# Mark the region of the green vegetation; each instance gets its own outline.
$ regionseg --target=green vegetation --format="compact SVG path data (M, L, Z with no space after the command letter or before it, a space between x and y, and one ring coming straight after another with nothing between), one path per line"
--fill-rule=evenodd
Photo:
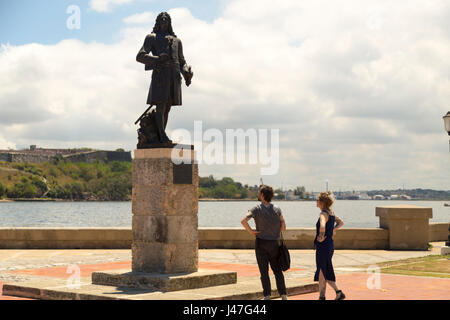
M219 180L214 178L212 175L208 177L199 177L199 197L205 199L240 199L257 200L257 195L259 186L255 185L254 186L244 185L239 182L235 182L231 177L225 177ZM305 199L306 197L305 187L298 187L294 190L294 194L300 199ZM287 193L279 189L274 189L274 199L285 199Z
M6 189L4 185L0 182L0 200L6 192Z
M115 200L119 201L131 199L132 181L132 163L120 161L87 163L83 162L73 163L68 161L60 160L56 163L20 163L0 162L0 198L5 197L12 199L32 199L36 198L47 199L88 200ZM251 186L236 182L232 178L226 177L219 179L211 177L199 177L199 197L205 199L257 199L258 185ZM275 193L275 199L285 199L285 192L277 189ZM305 191L305 187L299 187L295 190L295 194L303 198Z
M131 180L132 164L129 162L119 162L115 161L107 163L100 162L90 163L76 163L66 162L61 160L55 164L47 163L37 164L0 162L0 197L5 196L11 199L25 198L27 199L38 198L66 199L71 200L129 200L131 197Z
M394 274L411 275L420 276L424 276L444 278L450 278L450 260L447 256L439 255L429 255L424 257L412 258L397 261L383 262L376 265L381 268L381 273Z
M245 186L238 182L236 182L231 178L227 177L217 180L212 176L206 177L199 177L199 197L202 198L225 199L246 199L251 198L256 199L257 189L249 188L247 184Z

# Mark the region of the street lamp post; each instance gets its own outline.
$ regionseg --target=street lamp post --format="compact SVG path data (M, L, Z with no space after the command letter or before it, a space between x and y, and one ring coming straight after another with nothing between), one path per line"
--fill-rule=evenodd
M445 128L445 129L450 137L450 111L443 117ZM450 229L449 227L449 232L448 239L446 242L446 249L445 247L441 248L441 254L449 254L450 250ZM449 140L449 152L450 150L450 138Z
M450 111L443 117L445 128L445 129L450 137ZM449 149L450 147L450 138L449 140Z

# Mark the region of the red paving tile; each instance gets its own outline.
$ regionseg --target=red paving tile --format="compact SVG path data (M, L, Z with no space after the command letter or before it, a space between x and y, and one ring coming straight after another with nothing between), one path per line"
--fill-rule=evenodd
M244 277L259 276L259 270L256 265L238 264L233 264L210 262L199 262L199 268L205 269L222 270L233 271L237 272L238 276ZM93 272L105 270L114 270L131 268L131 261L121 261L117 262L79 265L80 269L80 277L90 277ZM34 276L41 276L61 278L67 278L73 273L67 273L68 266L63 267L41 268L37 269L19 270L13 271L9 273L33 275ZM294 271L299 271L304 269L292 268L287 272Z
M420 299L427 300L450 300L450 279L382 274L380 276L380 289L368 289L367 282L372 275L361 273L351 273L353 274L337 275L337 284L346 294L348 300L416 300ZM257 266L240 264L228 264L209 262L199 262L199 268L222 270L236 271L239 276L259 276L259 272ZM130 261L81 265L81 277L89 277L92 272L100 270L110 270L128 268L130 267ZM11 272L39 276L45 276L61 278L66 278L70 275L66 271L68 267L58 267L54 268L46 268L30 270L19 270ZM289 297L293 300L316 300L318 297L318 293L313 293ZM3 283L0 283L0 300L30 300L16 297L3 296L2 291ZM332 300L335 296L334 290L327 286L327 299ZM292 269L289 271L302 270L300 269Z
M348 300L415 300L419 299L430 300L450 300L450 279L440 278L380 274L381 285L379 289L368 289L367 284L368 279L373 276L372 274L360 273L352 273L337 276L337 284L346 294ZM199 267L203 269L223 270L234 271L241 277L248 277L259 276L259 271L257 265L219 263L215 262L204 262L199 262ZM131 261L120 261L118 262L79 265L80 269L81 277L90 277L92 272L104 270L114 270L131 268ZM11 271L11 273L61 278L68 278L71 274L67 273L68 267L58 267ZM318 297L318 293L313 293L296 296L292 296L291 299L298 300L316 300ZM17 300L21 298L2 296L1 291L3 284L0 283L0 300ZM335 294L331 287L327 286L327 299L334 299ZM298 271L304 269L293 268L288 271Z
M373 275L361 273L351 273L353 274L337 275L337 286L345 293L348 300L450 300L450 279L426 277L408 276L385 274L380 274L380 289L369 289L367 285L368 278ZM313 293L289 297L293 300L314 300L318 299L318 293ZM331 287L327 286L326 298L332 300L336 297L334 291Z
M222 270L232 271L237 272L237 276L246 277L260 276L259 270L257 265L237 264L218 263L214 262L199 262L199 268L207 269ZM298 268L290 268L287 272L305 270ZM272 273L271 269L269 273Z
M105 270L113 270L131 268L131 261L120 261L116 262L93 264L89 264L79 265L80 269L80 277L90 277L93 272ZM67 278L71 276L74 272L68 273L68 266L61 267L41 268L36 269L20 270L11 271L10 273L20 274L24 274L36 276L40 276L60 278Z

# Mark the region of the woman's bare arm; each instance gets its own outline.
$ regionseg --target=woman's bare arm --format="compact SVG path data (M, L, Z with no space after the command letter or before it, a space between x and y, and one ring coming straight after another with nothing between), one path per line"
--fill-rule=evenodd
M335 219L336 225L334 229L337 230L341 228L344 224L343 220L337 216L335 216Z
M321 214L320 217L320 225L319 234L317 238L318 243L319 242L323 242L324 241L326 237L325 235L327 219L325 215L326 214Z

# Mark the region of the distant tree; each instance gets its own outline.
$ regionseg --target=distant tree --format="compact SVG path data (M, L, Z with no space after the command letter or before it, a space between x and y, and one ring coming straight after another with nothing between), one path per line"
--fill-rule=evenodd
M54 177L58 177L58 174L56 170L54 169L56 168L51 167L49 170L49 172L50 176Z
M211 175L208 177L200 177L199 180L199 187L204 188L214 188L217 184L217 183L213 176Z
M0 198L3 197L3 196L6 192L6 188L0 181Z
M83 195L84 187L80 182L75 182L70 185L70 186L71 187L66 189L70 189L71 197L73 199L78 200L83 199Z
M294 189L294 194L301 197L302 198L306 197L305 196L305 194L306 190L304 186L297 186L295 190Z
M23 186L22 198L35 198L37 195L37 188L33 185L29 183L28 183Z
M38 196L42 196L44 193L48 191L48 189L47 185L43 180L36 176L35 175L32 179L31 184L37 188L37 194Z
M228 177L224 177L223 179L222 177L221 183L222 183L226 185L230 184L234 184L234 180L232 178Z
M275 196L274 194L274 199L280 200L285 199L285 195L284 191L283 191L280 189L275 189L274 192Z
M115 161L113 161L109 164L112 172L125 172L130 171L131 173L131 163L127 162Z
M37 188L29 182L24 182L26 183L16 183L12 189L8 191L7 196L10 198L35 198L37 194Z
M88 182L89 180L93 179L95 175L94 170L95 172L95 168L93 168L87 164L85 163L77 163L77 165L79 169L79 177L81 177L84 181Z
M71 191L64 188L58 185L51 189L50 189L48 193L47 194L48 197L55 199L69 199L71 196Z

